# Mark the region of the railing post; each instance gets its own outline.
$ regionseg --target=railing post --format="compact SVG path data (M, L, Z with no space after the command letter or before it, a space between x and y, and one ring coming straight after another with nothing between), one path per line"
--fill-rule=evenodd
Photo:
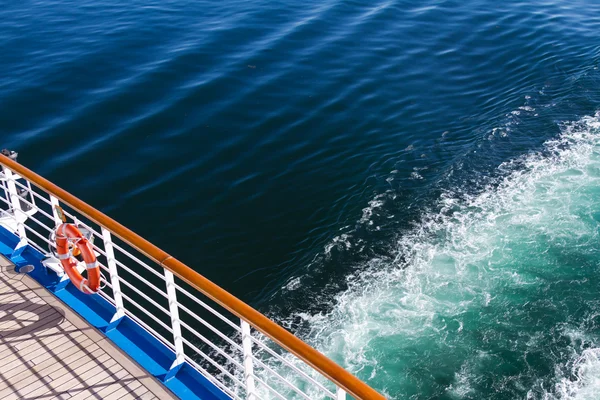
M54 220L56 227L57 227L63 223L62 219L61 218L58 213L57 207L60 206L59 201L55 196L51 195L50 196L50 200L52 207L52 211Z
M184 355L183 342L181 330L181 325L178 310L178 306L176 294L176 290L173 273L166 269L164 269L169 308L173 333L176 358L171 367L171 369L181 364L185 361Z
M17 232L20 237L20 241L16 248L24 246L27 242L26 230L25 229L24 222L19 219L23 216L17 214L19 213L25 215L21 208L20 198L16 187L15 180L14 176L11 170L6 167L3 167L4 172L6 179L11 205L13 210L13 214L17 223Z
M336 400L346 400L347 396L346 392L341 388L339 386L337 389L336 396Z
M255 392L256 394L256 388L254 378L252 352L252 345L250 325L245 321L241 319L242 346L244 361L243 360L244 371L246 386L246 400L256 400Z
M5 172L4 174L3 172L4 178L2 181L2 187L5 195L5 199L8 201L10 201L9 195L7 187L7 180Z
M113 296L115 302L116 312L110 322L114 322L121 318L125 315L122 293L120 287L120 280L115 260L114 250L110 231L103 227L101 227L102 236L107 260L107 265L109 270ZM54 218L58 218L56 214Z

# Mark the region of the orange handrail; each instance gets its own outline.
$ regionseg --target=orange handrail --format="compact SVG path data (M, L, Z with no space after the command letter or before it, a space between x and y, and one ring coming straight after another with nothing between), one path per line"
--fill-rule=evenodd
M253 308L198 273L183 263L111 218L39 175L0 153L0 163L23 177L45 192L67 204L91 220L107 229L133 247L186 282L205 295L238 317L242 319L299 358L357 399L372 400L385 400L383 396L321 353L292 334Z

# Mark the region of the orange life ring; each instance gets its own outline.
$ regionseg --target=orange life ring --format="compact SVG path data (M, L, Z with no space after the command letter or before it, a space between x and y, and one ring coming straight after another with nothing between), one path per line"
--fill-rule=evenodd
M64 223L59 226L56 231L56 245L57 255L62 265L65 272L75 286L84 293L89 294L98 293L100 285L100 269L94 252L91 244L75 225ZM69 242L72 241L76 247L81 253L86 266L88 279L85 279L76 268L77 262L72 256L69 250Z

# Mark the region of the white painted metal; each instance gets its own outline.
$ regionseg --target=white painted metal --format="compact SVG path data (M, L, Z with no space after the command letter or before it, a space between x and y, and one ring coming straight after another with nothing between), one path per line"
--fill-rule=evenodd
M55 224L56 228L57 227L62 224L63 221L62 221L56 208L60 206L59 201L56 197L52 196L48 196L50 197L50 201L52 208L53 217Z
M307 395L295 385L287 379L283 377L278 373L259 359L253 356L252 359L260 366L265 370L269 372L271 376L275 377L280 383L284 384L284 387L291 389L297 395L307 400L311 400L311 398Z
M255 386L252 351L252 345L250 325L245 321L241 320L242 343L244 362L243 360L244 370L244 376L246 384L246 398L249 400L255 400L256 386Z
M58 276L62 278L66 276L62 267L62 265L58 259L53 256L50 256L45 259L42 260L42 263L45 267L50 269L55 272Z
M34 199L30 202L26 200L26 198L19 196L21 201L25 201L32 206L30 210L24 211L21 207L22 215L18 217L23 219L24 222L27 218L27 217L36 213L40 210L36 205L31 203L35 203ZM30 194L34 193L31 188L30 182L26 181L28 185L24 185L17 180L22 179L18 174L13 173L10 180L17 186L21 188L25 193ZM8 183L8 178L3 179Z
M187 313L193 318L209 329L214 333L224 340L230 345L232 349L238 350L241 352L243 351L242 347L213 326L203 319L199 317L194 313L182 304L178 304L179 308ZM182 326L186 327L191 332L202 340L203 340L200 334L198 333L192 328L188 326L182 320Z
M130 302L142 312L164 328L165 329L172 333L172 327L164 322L153 313L149 311L144 307L134 300L131 297L124 293L122 293L123 298ZM146 295L132 285L124 281L123 281L127 286L135 292L141 297L155 306L159 310L163 312L167 317L170 314L166 311L160 306ZM132 312L129 308L125 311Z
M235 325L227 318L205 303L194 296L189 292L178 285L176 285L178 290L182 293L187 295L189 299L190 299L212 313L214 315L221 319L223 322L227 323L230 327L239 332L241 332L241 328Z
M132 282L128 282L125 280L123 280L123 283L134 290L137 290L135 286L139 286L139 283L140 282L143 283L149 288L163 297L168 298L168 295L158 287L148 281L130 268L123 264L117 261L116 263L124 270L134 276L139 282L135 282L138 285L134 285ZM165 308L153 302L154 305L164 310ZM149 300L152 301L152 299Z
M260 348L268 353L280 363L291 369L305 380L316 387L320 388L324 393L332 398L336 398L336 395L320 383L301 370L296 366L289 361L279 355L275 352L266 344L264 340L259 340L258 338L252 337L252 341L257 344Z
M114 248L125 255L138 264L142 266L147 270L156 276L164 280L164 276L159 273L153 268L136 257L124 249L120 246L114 244Z
M5 198L8 199L9 197L8 188L7 190L6 181L7 180L3 179L0 181L2 182L2 186L4 193ZM4 175L3 176L4 178Z
M47 237L45 237L36 231L32 228L26 225L23 225L24 229L40 239L42 241L49 245L53 244L51 243ZM28 243L27 239L25 239L25 244L23 245L27 245ZM21 243L16 247L17 249L21 247ZM47 249L41 249L45 252L47 252ZM23 241L23 239L20 240Z
M239 400L243 400L244 398L240 396L234 391L217 379L204 368L193 359L186 355L186 360L189 364L193 366L205 376L213 383L219 388L234 399Z
M138 314L131 312L130 308L126 308L126 315L132 319L163 343L172 350L174 350L174 346L172 342L159 333L153 328L151 327L138 316ZM134 302L123 293L124 298L134 304ZM166 330L170 331L170 327ZM140 307L139 304L135 306Z
M230 379L235 382L238 387L244 388L245 384L238 379L235 375L230 372L225 368L215 361L208 355L197 347L190 341L184 338L183 340L187 346L188 346L208 362L219 370ZM242 369L243 372L243 366Z
M17 232L21 240L17 246L19 248L27 244L27 236L24 223L25 220L22 220L24 213L22 210L18 193L15 183L15 174L8 168L4 167L3 169L9 194L10 201L12 208L12 212L17 222Z
M172 363L171 369L185 361L183 344L177 299L174 277L173 273L165 269L164 271L165 275L167 295L168 295L169 309L171 319L171 323L174 342L176 355L176 360Z
M180 321L182 327L187 329L192 334L197 338L203 343L196 342L197 345L206 344L219 355L227 359L231 366L235 366L237 368L241 371L244 371L244 366L239 362L244 362L241 360L239 361L235 359L235 352L227 348L231 354L231 355L223 349L213 343L203 335L196 331L189 325L182 321ZM236 344L235 349L239 348L240 353L244 353L243 352L242 348ZM184 338L184 343L186 340Z
M285 397L270 385L265 382L261 379L257 377L255 377L256 382L258 383L268 391L269 399L272 395L279 399L284 400L289 400Z
M125 310L124 308L122 294L120 286L118 271L116 266L111 234L108 230L101 226L104 247L104 251L109 271L111 284L113 292L114 303L116 308L116 311L111 320L112 323L121 318L125 315Z
M80 221L77 212L70 213L64 210L66 216L77 221L103 242L103 247L93 246L96 252L105 256L108 264L99 266L110 274L110 282L103 281L111 291L100 291L100 295L116 307L112 322L127 315L172 350L176 358L173 366L187 362L233 399L296 399L329 398L335 400L347 399L346 393L325 379L307 373L309 367L298 364L296 358L289 358L269 339L257 333L253 336L251 326L244 320L238 325L229 313L199 298L203 296L191 289L186 289L175 283L173 273L141 260L133 249L124 244L119 245L113 242L111 232L97 225L90 226ZM8 197L5 202L12 211L0 213L0 224L12 228L28 244L49 256L44 262L45 266L61 275L62 269L58 260L52 258L40 243L55 245L40 233L51 231L61 222L54 206L61 205L57 199L31 189L29 181L24 185L15 179L21 178L5 170L0 172L0 180ZM133 292L155 307L156 311L150 311L131 298ZM52 215L36 206L34 198L52 207ZM31 199L21 198L18 194L18 188L30 191ZM207 328L216 335L202 334L197 330L199 326ZM169 308L161 305L154 292L167 300ZM22 203L31 206L30 211L21 210ZM159 285L154 284L151 274L160 279ZM32 218L38 210L45 218ZM186 329L186 338L181 332Z

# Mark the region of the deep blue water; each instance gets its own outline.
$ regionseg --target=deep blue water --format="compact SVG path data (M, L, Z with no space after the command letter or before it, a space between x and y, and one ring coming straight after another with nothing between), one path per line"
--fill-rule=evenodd
M145 1L1 1L0 6L0 145L20 152L19 161L113 217L286 326L392 398L593 398L600 389L600 336L597 330L599 245L596 240L600 204L596 188L600 92L600 3L592 1L347 1Z

